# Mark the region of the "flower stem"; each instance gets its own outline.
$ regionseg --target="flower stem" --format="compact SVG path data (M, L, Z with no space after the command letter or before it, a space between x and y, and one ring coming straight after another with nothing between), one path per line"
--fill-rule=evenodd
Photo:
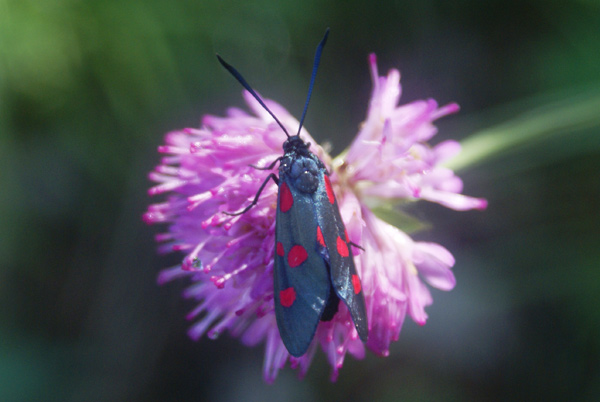
M573 135L584 132L582 129L600 126L600 94L596 91L576 96L564 97L560 101L551 102L523 113L508 121L482 130L473 134L461 142L462 150L458 156L445 163L445 166L457 171L466 168L533 142L561 135L569 135L569 143L574 141Z

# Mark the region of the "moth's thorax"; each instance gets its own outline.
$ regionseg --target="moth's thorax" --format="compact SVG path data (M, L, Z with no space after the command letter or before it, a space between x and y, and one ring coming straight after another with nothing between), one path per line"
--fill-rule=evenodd
M288 179L290 184L302 192L311 194L317 190L319 183L319 170L324 168L322 163L309 149L309 144L305 143L299 136L290 136L283 145L284 155L280 164L280 178Z
M317 190L319 183L319 167L317 163L313 158L305 156L299 156L285 156L282 160L280 166L280 178L284 178L288 180L289 183L301 192L310 194L315 192Z

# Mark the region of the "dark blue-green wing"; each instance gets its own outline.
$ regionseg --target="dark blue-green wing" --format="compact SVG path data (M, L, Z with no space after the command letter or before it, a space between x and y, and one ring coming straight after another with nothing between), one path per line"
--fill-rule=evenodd
M321 253L330 266L331 280L334 289L337 295L348 307L358 333L362 341L366 342L368 334L368 329L365 302L360 279L357 273L345 227L340 214L338 205L327 172L323 168L320 173L320 183L316 193L317 216L318 230L317 228L318 243L326 248Z
M287 176L280 174L276 221L276 245L274 269L274 300L277 322L282 340L290 354L297 357L305 353L313 338L329 297L331 285L326 263L316 250L317 219L315 213L314 194L303 193L294 188Z

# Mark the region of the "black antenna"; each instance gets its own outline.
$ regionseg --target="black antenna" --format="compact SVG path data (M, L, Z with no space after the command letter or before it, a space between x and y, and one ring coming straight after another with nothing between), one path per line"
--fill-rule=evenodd
M252 88L239 72L232 66L225 62L217 53L217 57L219 61L236 79L259 103L274 119L282 129L288 138L291 137L283 125L266 105L256 92ZM324 37L318 45L316 49L313 65L313 68L307 97L296 136L299 136L307 111L315 81L316 75L320 61L321 55L329 34L329 28L327 28Z
M311 77L307 97L303 111L300 121L299 127L296 136L299 136L307 111L308 107L315 81L316 75L320 61L322 51L326 43L328 37L329 31L328 27L323 38L316 48Z
M239 72L233 67L227 63L217 54L217 57L219 61L238 81L259 103L274 119L282 129L289 139L290 135L282 124L266 105L263 101L258 95L251 87Z

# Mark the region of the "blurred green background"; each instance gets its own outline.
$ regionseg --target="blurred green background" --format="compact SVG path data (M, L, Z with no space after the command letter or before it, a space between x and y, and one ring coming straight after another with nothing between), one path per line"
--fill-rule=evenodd
M595 0L445 1L229 1L105 0L0 0L0 351L0 401L113 401L428 400L598 400L600 396L600 178L600 2ZM157 257L153 236L163 228L145 226L140 217L149 203L147 173L160 161L156 150L167 130L197 125L203 113L222 114L228 105L243 106L238 84L215 62L216 51L236 66L263 95L277 100L297 116L301 113L315 46L328 25L331 29L306 125L318 142L332 141L335 155L349 144L364 116L371 86L366 55L376 51L381 74L394 67L402 70L403 102L432 97L442 104L457 101L462 113L439 121L440 132L434 142L450 138L464 140L465 154L453 164L465 182L465 193L490 200L486 212L454 212L435 205L416 204L409 211L433 226L415 237L441 243L456 256L457 288L449 293L435 291L428 324L421 328L408 319L388 359L368 354L363 362L348 358L336 384L329 383L329 366L319 354L304 381L297 380L295 371L284 369L274 385L264 385L261 374L263 347L248 349L226 335L217 340L189 341L184 316L194 304L179 297L185 282L158 287L155 278L160 269L180 261L181 256Z

